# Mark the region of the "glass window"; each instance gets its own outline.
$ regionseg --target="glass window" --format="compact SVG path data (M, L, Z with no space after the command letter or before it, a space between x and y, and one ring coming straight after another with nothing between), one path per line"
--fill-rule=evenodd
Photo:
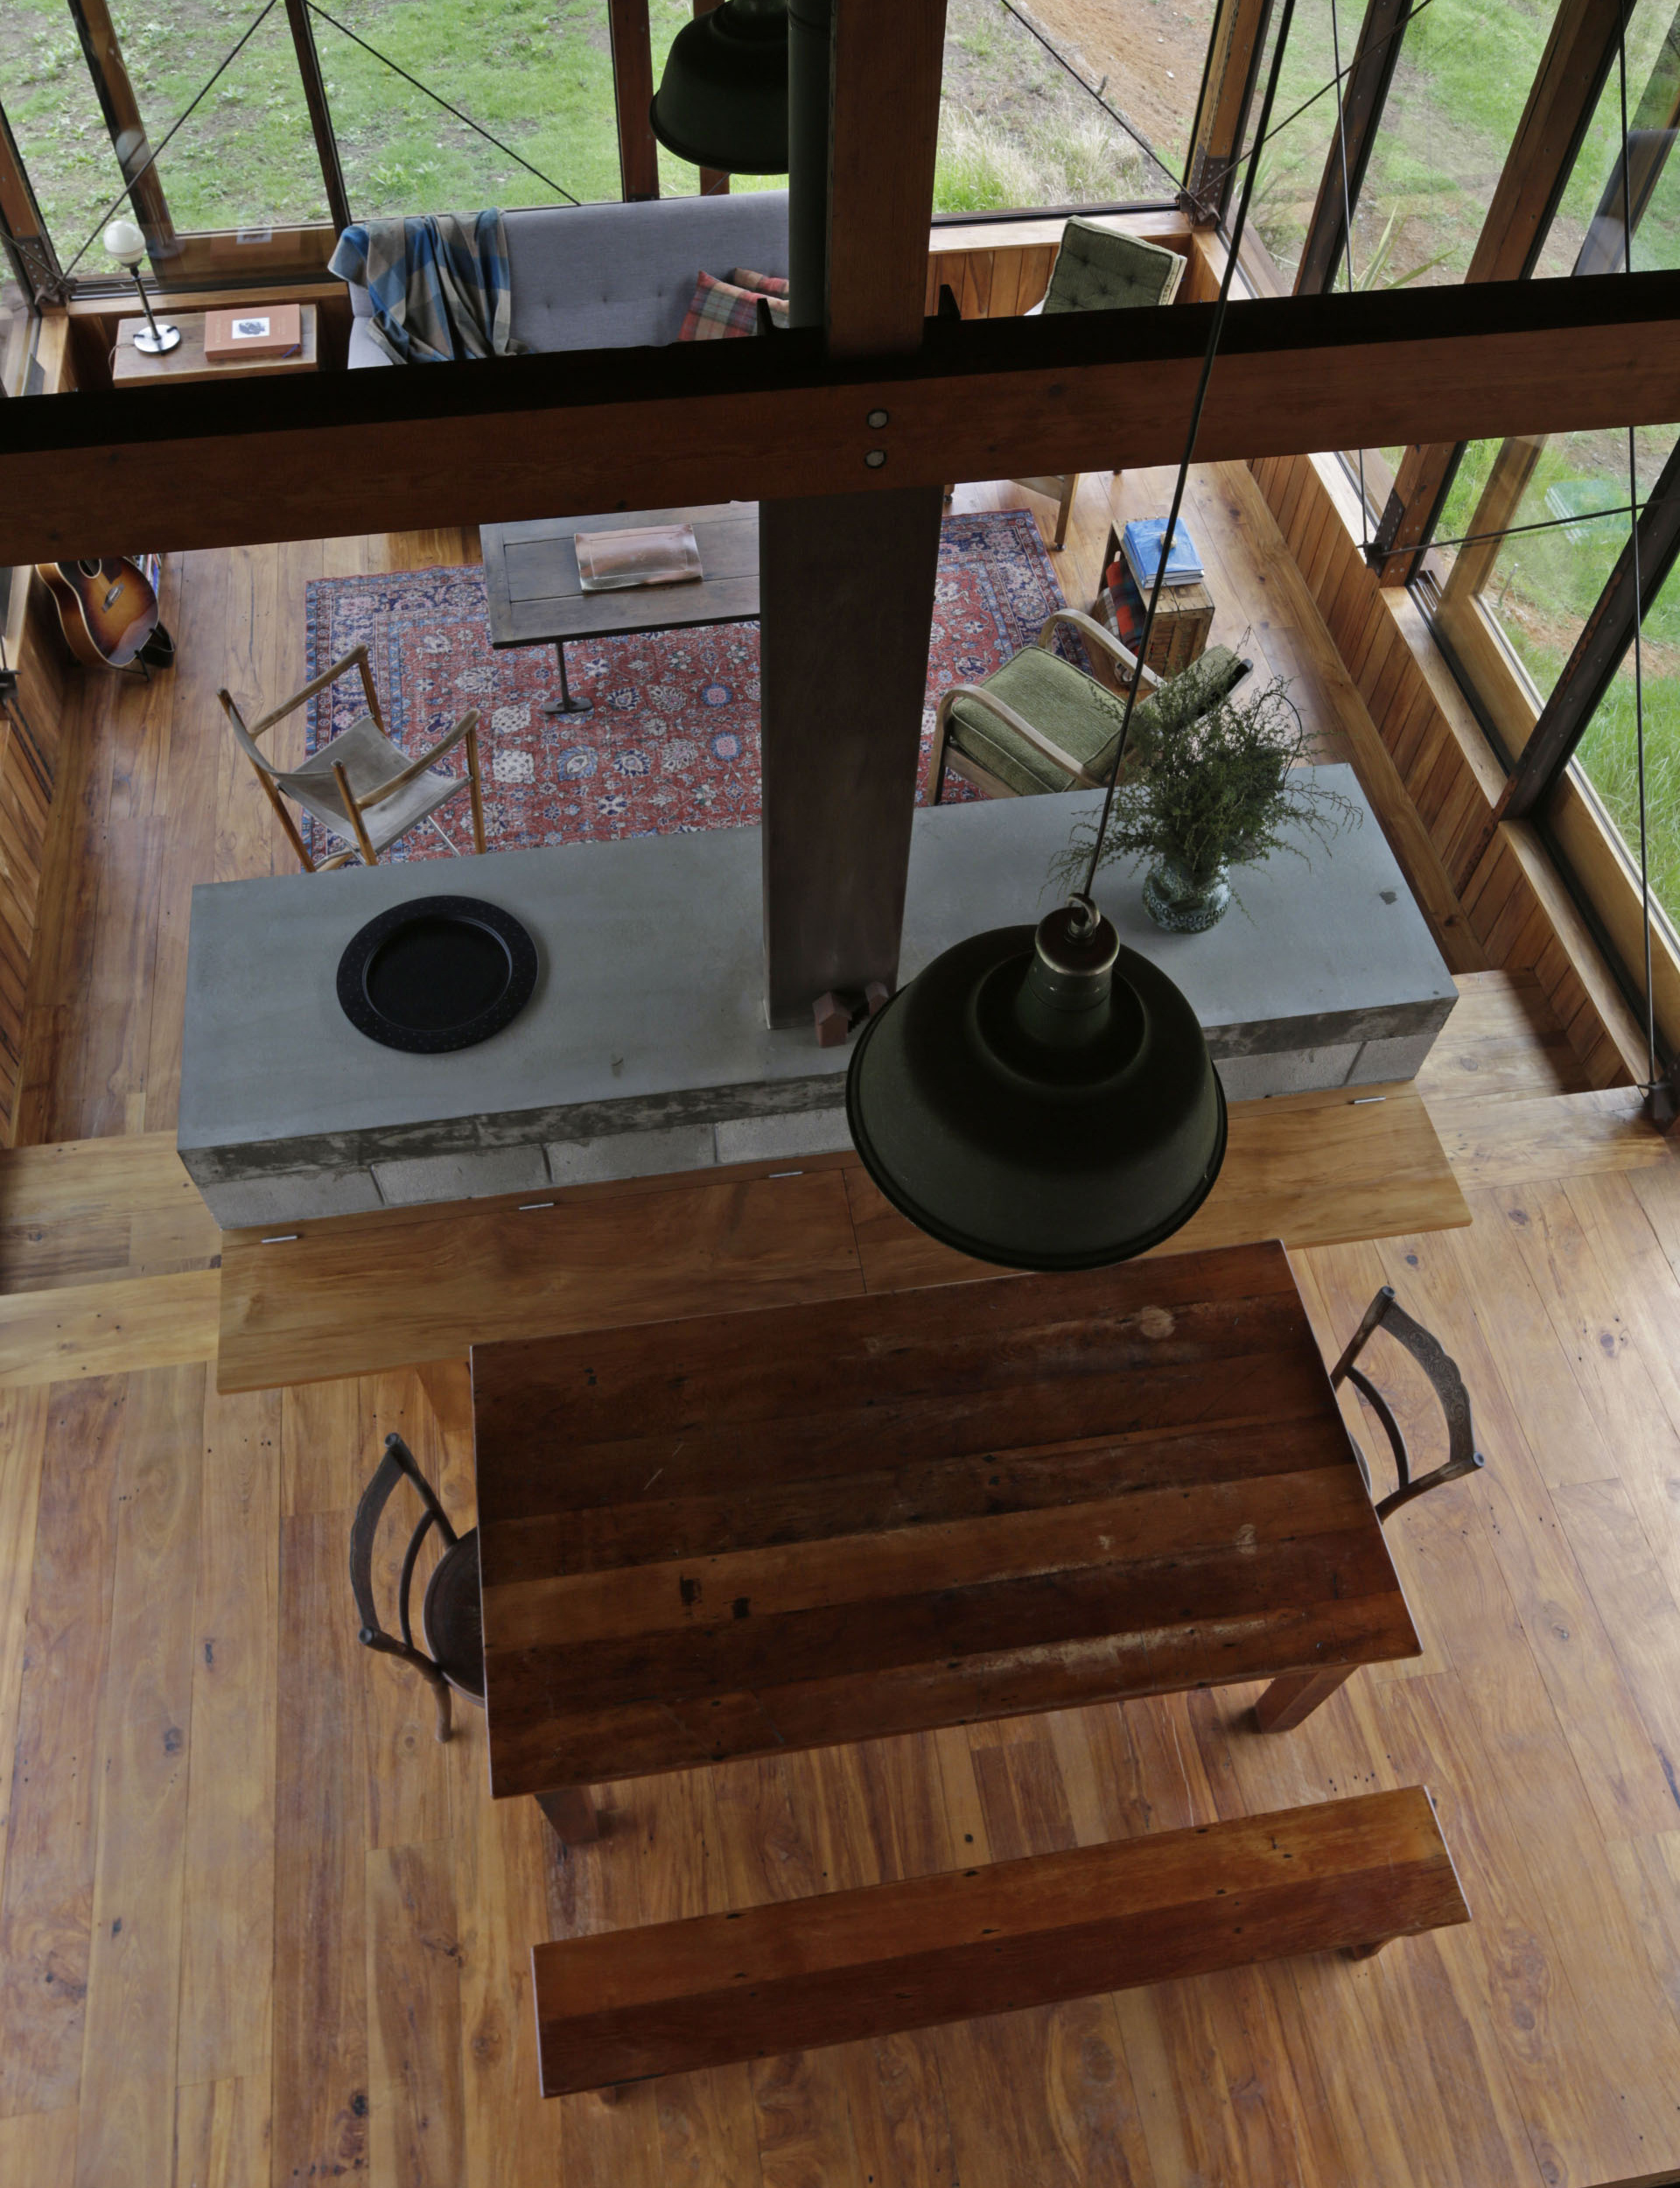
M1265 245L1283 289L1292 289L1306 232L1337 126L1334 84L1338 43L1343 70L1351 60L1362 13L1361 0L1298 0L1267 139L1259 150L1250 214L1250 231ZM1256 81L1246 150L1251 148L1264 90L1272 63L1278 23L1275 16ZM1228 217L1234 220L1242 179L1240 170ZM1336 286L1345 285L1345 275L1339 274Z
M1462 281L1522 116L1556 11L1556 0L1503 0L1496 8L1481 0L1432 0L1409 19L1354 221L1354 267L1379 269L1370 286L1390 287L1415 282L1444 284Z
M315 33L351 208L357 218L549 204L566 193L581 200L618 199L620 186L610 40L605 0L326 0L330 16L518 154L516 159L316 14ZM654 0L661 18L672 12L668 0Z
M1181 16L1154 6L1110 11L1068 0L1040 0L1033 11L1054 53L1000 0L948 0L934 210L979 213L1044 206L1166 201L1176 190L1212 14L1209 0L1188 0ZM1150 121L1171 131L1171 145L1151 137ZM1104 102L1127 116L1136 137L1105 109ZM1142 148L1138 135L1157 146L1158 158ZM1148 67L1132 64L1146 52Z
M1492 534L1435 550L1449 614L1467 614L1470 595L1478 601L1481 618L1517 664L1535 712L1549 696L1629 535L1626 510L1628 497L1627 434L1620 429L1468 445L1436 529L1442 540ZM1648 494L1673 444L1673 428L1641 428L1634 435L1639 494Z
M7 0L0 8L0 74L8 119L31 178L43 219L64 263L74 257L121 187L122 179L72 18L63 0Z
M1638 0L1630 13L1627 32L1627 96L1630 137L1628 167L1635 228L1634 264L1638 269L1670 269L1680 264L1680 176L1671 160L1680 97L1680 20L1672 0ZM1535 270L1543 276L1617 270L1624 263L1620 141L1621 91L1618 69L1613 65Z
M1672 575L1647 611L1643 628L1642 691L1646 761L1646 815L1652 896L1672 920L1680 913L1680 576ZM1592 789L1636 867L1640 844L1637 748L1634 660L1630 647L1577 748L1574 764Z
M180 127L158 157L155 168L177 233L257 231L326 220L325 190L288 22L282 8L272 11L228 61L228 56L261 12L256 0L227 10L163 0L109 0L111 18L134 96L155 151L181 116ZM80 270L86 275L110 270L96 248Z
M26 300L4 254L0 252L0 391L8 396L21 392L27 347L28 315Z

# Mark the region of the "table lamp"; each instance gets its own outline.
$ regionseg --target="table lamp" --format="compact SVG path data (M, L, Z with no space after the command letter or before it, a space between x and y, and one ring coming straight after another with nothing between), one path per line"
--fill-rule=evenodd
M183 339L179 329L168 322L160 326L156 319L140 274L140 263L146 248L144 232L134 221L120 217L108 224L102 237L104 249L130 272L136 284L147 321L146 327L136 329L132 338L134 347L147 355L162 355L176 348Z

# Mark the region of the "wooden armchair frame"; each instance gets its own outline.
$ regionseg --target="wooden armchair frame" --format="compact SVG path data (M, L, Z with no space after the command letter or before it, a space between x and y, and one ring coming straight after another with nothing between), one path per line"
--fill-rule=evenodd
M1107 785L984 686L961 683L942 692L937 705L930 766L929 804L937 804L948 767L990 796L1008 797L1022 794L949 742L948 724L952 707L958 699L970 700L994 716L1033 748L1068 775L1070 788L1102 789ZM1113 664L1122 686L1141 676L1143 694L1159 689L1164 679L1143 664L1117 637L1084 611L1064 607L1054 610L1043 622L1036 642L1040 649L1049 650L1059 625L1074 629L1088 646L1096 644Z
M360 673L369 713L379 733L388 740L366 643L357 644L294 695L248 726L227 688L219 689L218 698L304 871L328 872L346 864L354 854L349 848L318 863L311 856L277 787L288 771L273 766L260 750L258 740L273 726L332 685L354 665ZM482 854L486 845L477 738L479 714L471 709L438 742L360 801L352 792L344 766L332 762L332 773L362 858L369 866L378 862L363 817L432 767L458 744L465 740L475 851Z

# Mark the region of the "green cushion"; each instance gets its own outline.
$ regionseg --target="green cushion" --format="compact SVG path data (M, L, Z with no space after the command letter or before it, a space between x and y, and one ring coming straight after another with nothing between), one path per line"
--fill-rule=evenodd
M1045 314L1071 311L1093 311L1156 305L1174 289L1185 263L1178 254L1137 236L1117 231L1085 218L1076 215L1068 220L1042 308Z
M1094 680L1057 655L1030 646L984 680L984 686L1061 748L1098 780L1104 780L1114 764L1119 727L1102 703L1106 695ZM948 730L949 744L1019 795L1060 791L1071 787L1070 776L1000 720L970 700L959 699L951 707ZM1198 715L1229 691L1244 672L1244 664L1226 647L1210 649L1180 675L1198 687ZM1152 698L1144 698L1133 712L1132 739L1147 738L1155 716Z

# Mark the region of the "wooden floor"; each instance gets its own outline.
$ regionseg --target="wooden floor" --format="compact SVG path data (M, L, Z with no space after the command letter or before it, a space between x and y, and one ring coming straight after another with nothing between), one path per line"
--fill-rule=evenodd
M1488 1470L1397 1515L1389 1534L1426 1654L1356 1678L1298 1732L1266 1740L1248 1728L1249 1688L1004 1723L616 1786L601 1842L561 1855L530 1802L489 1802L481 1718L440 1748L416 1683L357 1646L345 1574L350 1512L383 1433L401 1427L463 1525L472 1517L467 1385L463 1361L224 1399L204 1357L180 1360L181 1285L213 1286L214 1245L150 1137L172 1123L189 881L269 868L275 847L204 706L236 629L235 688L268 692L300 678L301 578L312 570L422 559L414 541L186 560L172 617L201 663L150 697L98 690L75 731L86 778L67 777L30 1071L35 1137L94 1144L0 1157L0 1279L41 1343L74 1344L76 1315L99 1315L107 1373L0 1388L0 1750L13 1759L0 1818L0 2183L48 2188L285 2188L360 2175L385 2188L1476 2188L1668 2180L1680 2165L1680 1160L1638 1127L1626 1098L1587 1093L1530 986L1474 970L1423 1087L1474 1209L1470 1229L1300 1253L1295 1262L1322 1345L1331 1351L1382 1280L1441 1334L1470 1381ZM1317 1959L668 2081L619 2104L537 2098L527 1952L540 1940L1421 1781L1433 1789L1475 1919L1361 1963ZM1317 732L1359 743L1323 666ZM797 1251L803 1199L788 1180L786 1252ZM1414 1388L1382 1370L1404 1417L1423 1418Z

